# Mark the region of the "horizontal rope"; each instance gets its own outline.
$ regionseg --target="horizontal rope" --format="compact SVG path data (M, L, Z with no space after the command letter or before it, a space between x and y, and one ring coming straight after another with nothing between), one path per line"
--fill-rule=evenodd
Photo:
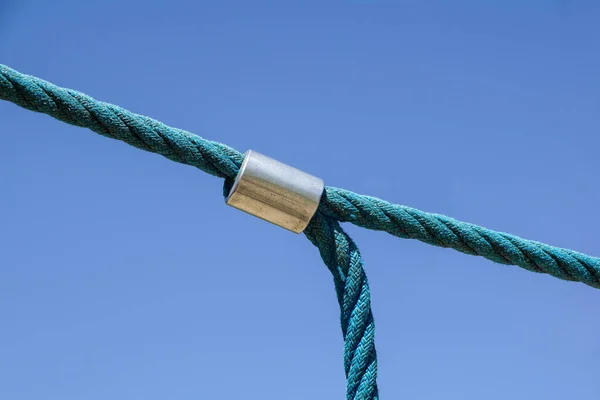
M432 245L451 248L467 254L481 256L498 263L516 265L534 272L546 273L561 279L581 282L600 289L600 259L569 250L555 247L466 223L441 215L429 213L408 207L392 204L383 200L327 186L319 208L321 213L342 222L349 222L365 228L384 231L402 238L416 239ZM7 100L30 110L47 114L66 123L88 128L105 136L123 141L143 150L158 153L174 161L194 166L213 175L226 178L225 192L239 170L243 157L241 153L223 144L207 140L186 131L170 127L150 118L133 113L111 104L98 101L77 91L61 88L38 78L22 74L0 64L0 99Z
M326 186L318 210L305 231L307 238L318 248L323 259L333 276L341 314L341 325L344 338L344 364L347 381L346 399L351 400L375 400L379 398L377 383L377 360L374 339L374 321L371 307L369 286L358 249L351 239L342 229L338 222L349 222L365 228L384 231L402 238L416 239L432 245L451 248L467 254L482 256L497 263L517 265L534 272L546 273L564 280L579 281L596 288L600 288L600 259L466 223L441 215L429 213L340 189ZM227 194L243 160L241 153L223 144L207 140L186 131L170 127L158 121L94 99L77 91L61 88L38 78L22 74L0 64L0 99L10 101L29 110L44 113L69 124L88 128L104 136L123 141L140 149L160 154L171 160L196 167L208 173L225 179L223 194Z
M383 231L402 238L416 239L432 245L454 249L467 254L481 256L498 263L516 265L533 272L545 273L564 280L578 281L600 289L600 258L593 257L580 253L484 228L473 224L458 221L447 216L425 212L405 206L393 204L377 198L361 195L341 189L327 187L319 207L320 212L342 222L349 222L365 228Z

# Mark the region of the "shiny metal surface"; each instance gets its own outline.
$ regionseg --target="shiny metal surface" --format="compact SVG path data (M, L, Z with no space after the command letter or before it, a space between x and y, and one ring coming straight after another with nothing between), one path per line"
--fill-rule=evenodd
M231 190L226 199L226 204L296 233L301 233L306 227L317 210L324 187L324 182L320 179L290 166L254 151L249 150L246 154L242 165Z

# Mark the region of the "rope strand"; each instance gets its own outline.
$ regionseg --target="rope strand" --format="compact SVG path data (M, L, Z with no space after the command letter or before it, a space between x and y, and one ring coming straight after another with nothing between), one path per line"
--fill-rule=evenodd
M340 189L326 186L318 211L305 231L305 235L319 250L322 258L332 274L341 312L341 325L344 338L344 364L347 381L347 400L378 400L376 351L374 344L374 322L371 308L369 287L358 248L341 227L339 222L349 222L365 228L384 231L401 238L416 239L432 245L450 248L468 254L481 256L498 263L516 265L533 272L549 274L563 280L578 281L600 289L600 259L569 250L555 247L466 223L441 215L429 213ZM225 179L223 194L227 194L243 160L241 153L223 144L207 140L186 131L170 127L158 121L94 99L80 92L59 87L40 79L20 73L0 64L0 99L9 101L29 110L46 114L66 123L87 128L104 136L123 141L140 149L159 154L171 160L196 167L208 173Z
M91 97L76 91L62 88L40 79L20 73L0 64L0 99L9 101L29 110L46 114L66 123L87 128L106 137L123 141L137 148L159 154L173 161L194 166L212 175L224 178L235 178L244 158L241 153L223 144L207 140L186 131L170 127L158 121L126 110L114 105L96 100Z
M377 372L377 362L374 338L374 323L370 301L370 290L359 250L351 239L343 230L338 222L334 219L317 213L313 218L305 231L307 238L319 249L322 259L334 277L334 282L337 296L341 311L341 325L344 338L344 364L347 381L347 399L378 400L378 390L376 382Z
M324 214L342 222L349 222L365 228L383 231L402 238L416 239L432 245L449 248L468 254L481 256L497 263L516 265L533 272L545 273L564 280L577 281L596 288L600 288L600 259L570 250L551 246L546 244L491 230L472 224L458 221L443 215L429 213L405 206L392 204L381 199L361 195L341 189L326 187L319 209Z

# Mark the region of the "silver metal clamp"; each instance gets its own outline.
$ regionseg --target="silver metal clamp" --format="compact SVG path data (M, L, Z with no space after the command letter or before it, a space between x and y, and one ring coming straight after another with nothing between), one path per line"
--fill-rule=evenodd
M324 188L324 182L320 179L297 169L254 151L250 150L245 153L245 157L231 190L226 199L226 204L296 233L300 233L305 229L317 210Z

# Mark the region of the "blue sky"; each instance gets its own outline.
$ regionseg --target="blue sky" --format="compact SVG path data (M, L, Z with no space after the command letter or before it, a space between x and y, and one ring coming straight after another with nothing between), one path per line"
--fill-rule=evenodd
M298 2L188 1L0 1L0 63L243 150L251 148L323 178L332 185L598 256L597 227L600 223L598 173L600 82L600 3L592 1L471 2L314 1ZM315 248L305 239L225 206L221 193L221 181L202 172L5 103L0 105L0 398L13 400L200 399L342 399L346 390L342 364L342 339L333 283ZM348 226L364 257L372 289L380 372L379 384L382 399L600 399L600 291L420 243Z

